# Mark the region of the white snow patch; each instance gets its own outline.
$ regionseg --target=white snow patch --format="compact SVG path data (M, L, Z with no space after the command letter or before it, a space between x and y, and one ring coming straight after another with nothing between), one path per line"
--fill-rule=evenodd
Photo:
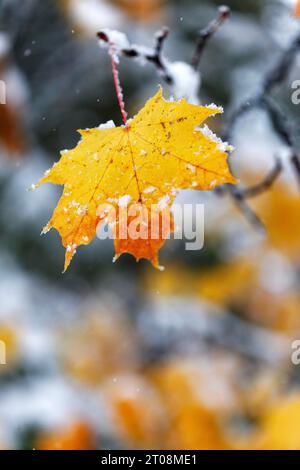
M187 170L188 168L191 172L196 173L196 167L195 166L191 164L187 164Z
M76 251L77 245L75 244L70 243L72 244L68 244L66 248L67 253L68 252L72 252L76 253Z
M157 189L153 186L150 186L143 191L145 194L148 194L153 192Z
M219 150L225 152L227 149L228 151L228 144L227 142L223 142L220 138L215 135L207 125L205 125L197 128L203 135L212 141L218 144L218 148Z
M131 196L129 195L125 195L121 197L120 197L118 201L119 208L120 207L126 207L129 203L131 199Z
M116 198L109 198L106 200L110 203L114 203L118 202L118 199Z
M209 186L210 189L214 189L218 182L217 179L215 179L212 181L211 182Z
M170 75L172 76L174 84L173 85L172 90L176 98L179 99L186 98L189 103L195 104L199 104L199 100L198 96L199 90L201 83L201 77L199 72L194 70L192 66L184 62L177 61L172 63L167 63L167 69Z
M170 198L169 195L167 195L163 196L159 201L158 204L159 208L161 208L162 209L167 207L169 202L170 202Z
M115 61L118 62L118 56L122 51L123 49L127 49L131 46L125 34L116 30L106 29L102 29L103 33L108 37L108 44L107 42L100 39L99 41L100 47L104 47L105 48L113 46L112 47Z
M79 207L80 205L80 203L74 200L72 200L69 205L70 209L72 207Z
M141 65L143 66L147 64L147 60L146 57L153 54L153 50L151 48L144 46L140 45L132 44L132 48L137 51L138 55L133 59L136 61Z
M99 31L99 25L104 28L117 27L123 23L122 15L119 10L108 2L103 0L73 0L70 2L69 13L72 19L82 30L91 35L94 36L97 31Z
M76 211L77 215L82 216L86 215L86 214L88 211L88 205L82 205L78 207Z
M224 111L223 107L221 106L217 106L216 104L212 103L211 104L207 106L207 108L218 111L221 113L225 112Z
M98 128L99 129L110 129L116 127L114 121L112 120L110 120L105 123L99 125Z

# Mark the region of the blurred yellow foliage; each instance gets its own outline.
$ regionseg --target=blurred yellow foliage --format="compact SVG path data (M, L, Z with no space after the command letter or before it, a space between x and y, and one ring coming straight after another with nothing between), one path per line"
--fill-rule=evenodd
M117 376L105 386L105 394L108 403L112 411L114 421L119 433L128 445L133 445L138 448L161 448L166 422L165 422L163 406L156 391L149 382L141 376L132 375Z
M184 449L225 449L229 446L221 424L222 417L230 410L238 405L238 398L235 394L233 385L231 381L232 364L226 363L225 356L220 356L212 361L207 358L207 366L198 359L175 360L157 367L150 374L160 393L169 416L169 430L165 440L167 448ZM220 363L218 367L218 359L220 359Z
M300 397L299 393L287 398L281 398L281 402L271 410L267 412L262 421L261 425L260 436L257 442L258 448L265 450L300 450Z
M268 191L256 201L255 206L257 211L267 228L268 242L284 254L290 257L298 257L300 250L300 200L298 192L289 185L280 183L276 185Z
M18 354L18 342L16 333L11 326L4 325L0 325L0 340L4 346L4 351L0 351L5 355L6 364L2 366L0 364L0 373L6 371L7 367L11 367L15 362L17 358Z
M221 265L200 274L198 282L198 295L206 299L221 305L232 303L243 299L253 284L255 277L255 267L250 260L241 258L225 265Z
M163 0L112 0L112 3L119 7L123 11L129 16L138 21L147 22L162 16L164 6L166 2Z
M169 435L167 439L167 447L174 449L216 450L229 449L229 445L227 442L218 422L216 415L206 409L199 403L194 405L187 403L178 413L172 424Z
M35 447L39 450L91 450L96 449L96 441L95 436L89 425L81 420L63 428L43 433L42 432Z
M154 291L158 291L164 295L194 295L206 300L214 302L219 305L222 305L242 299L249 290L255 279L256 268L250 259L243 258L239 258L226 264L221 265L196 271L190 270L185 267L176 266L170 267L162 273L149 272L145 279L146 287Z
M271 408L277 405L278 401L282 394L285 383L284 376L277 370L265 368L245 383L243 388L240 390L243 409L247 416L251 416L252 419L259 419Z
M248 305L247 317L263 326L288 334L294 334L295 330L300 329L300 318L299 314L300 306L300 295L296 292L291 291L285 292L271 292L258 286L251 294Z
M136 337L125 317L112 309L108 312L101 308L85 315L82 322L63 332L63 339L60 343L62 350L63 361L68 372L75 378L80 381L90 385L96 385L108 375L127 370L134 367L136 355Z

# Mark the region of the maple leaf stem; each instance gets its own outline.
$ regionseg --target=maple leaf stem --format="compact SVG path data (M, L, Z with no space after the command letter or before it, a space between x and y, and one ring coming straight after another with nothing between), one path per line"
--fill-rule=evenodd
M112 70L115 88L120 108L123 121L125 126L127 126L127 114L125 110L125 106L123 96L122 89L120 84L119 75L117 68L117 63L115 59L116 52L115 47L113 43L109 43L109 49L108 47L109 54L111 58Z

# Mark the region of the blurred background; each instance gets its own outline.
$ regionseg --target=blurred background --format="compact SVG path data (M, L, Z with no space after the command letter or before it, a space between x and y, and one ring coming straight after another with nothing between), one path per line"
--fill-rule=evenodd
M147 261L137 262L128 254L112 265L113 241L96 239L91 245L79 250L66 274L62 275L64 251L56 231L40 238L41 229L49 219L62 190L49 184L33 192L25 192L59 157L60 150L73 147L79 139L75 129L96 126L111 119L121 124L107 51L98 47L95 32L104 27L124 31L131 42L152 47L154 33L165 24L171 29L163 50L169 61L191 61L199 30L215 17L220 1L184 0L0 0L0 79L6 83L6 104L0 106L0 340L6 344L6 365L0 365L0 449L300 449L300 367L291 363L292 342L300 337L300 207L299 178L291 165L289 145L274 130L267 113L256 109L241 118L229 139L236 149L231 158L232 170L243 186L260 182L273 169L275 156L281 159L283 171L273 185L249 203L266 228L266 235L256 228L227 194L184 191L179 201L205 203L205 246L200 252L185 251L183 241L167 241L160 256L165 272L155 271ZM259 92L266 75L300 32L300 20L295 16L296 0L227 0L233 14L208 43L200 63L200 103L223 105L225 114L211 122L214 131L221 136L234 110ZM119 68L128 113L132 116L156 90L161 80L153 66L121 57ZM299 108L291 102L292 82L300 78L300 54L297 54L287 78L272 90L271 97L288 121L295 151L299 150ZM173 93L164 83L165 95Z

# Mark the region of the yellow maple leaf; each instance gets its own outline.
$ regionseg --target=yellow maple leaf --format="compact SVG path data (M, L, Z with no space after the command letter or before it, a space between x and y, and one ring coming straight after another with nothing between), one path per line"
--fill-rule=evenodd
M298 0L296 5L296 9L295 13L297 17L298 15L300 18L300 0Z
M133 254L137 259L144 258L151 260L154 266L158 267L158 251L167 237L159 229L159 236L154 238L150 236L153 223L150 213L154 204L158 209L158 224L169 216L169 232L174 229L170 211L178 190L190 188L204 190L208 190L225 183L236 183L227 166L227 154L221 141L212 134L207 127L197 129L207 118L221 112L220 108L213 106L206 107L189 104L186 100L171 102L164 100L161 88L126 126L110 128L98 128L78 131L83 138L75 148L62 154L60 159L45 175L39 182L37 186L47 182L64 185L63 193L50 221L44 229L43 234L54 227L60 234L66 251L65 266L66 270L78 246L90 244L96 234L97 225L105 220L107 216L106 204L112 205L118 213L115 225L119 224L120 207L125 203L126 207L142 206L139 224L144 227L147 235L138 239L115 236L116 257L125 252ZM134 215L129 215L127 224L134 223Z

